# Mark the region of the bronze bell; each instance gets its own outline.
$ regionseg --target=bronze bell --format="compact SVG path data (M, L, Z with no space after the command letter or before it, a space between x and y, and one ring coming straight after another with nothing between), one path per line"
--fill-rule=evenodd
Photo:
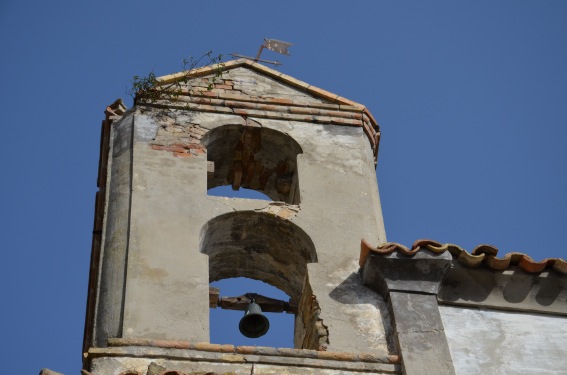
M257 338L262 336L268 332L269 328L269 321L262 313L261 307L252 300L252 302L248 304L245 310L244 317L240 320L239 327L240 332L245 336L249 338Z

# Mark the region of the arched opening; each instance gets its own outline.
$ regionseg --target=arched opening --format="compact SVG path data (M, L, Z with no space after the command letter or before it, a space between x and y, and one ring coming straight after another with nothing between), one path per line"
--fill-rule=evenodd
M312 294L307 275L307 263L317 262L317 255L312 241L304 231L292 222L264 213L246 211L225 214L210 220L201 231L200 251L209 255L209 279L211 283L219 280L242 277L262 281L279 289L289 296L289 304L296 307L294 346L299 348L306 347L304 337L315 330L315 327L305 326L315 324L316 319L311 319L313 313L309 309L309 317L303 317L304 300L312 300L311 295L302 299L302 293ZM243 293L251 292L263 294L253 290L247 290ZM226 295L226 292L221 289L221 294ZM271 294L266 297L275 298Z
M220 186L230 185L234 191L244 188L262 192L271 199L275 201L281 201L291 204L298 204L300 200L297 167L297 155L302 153L301 147L292 137L278 131L263 127L257 122L247 120L248 126L238 125L224 125L209 131L201 140L206 147L208 165L207 188L211 189Z
M313 243L307 234L299 227L287 220L281 219L265 213L246 211L225 214L214 218L205 225L201 233L201 252L209 255L209 278L210 282L233 277L247 277L252 279L261 280L282 290L295 301L299 301L307 270L307 263L316 262L317 256Z

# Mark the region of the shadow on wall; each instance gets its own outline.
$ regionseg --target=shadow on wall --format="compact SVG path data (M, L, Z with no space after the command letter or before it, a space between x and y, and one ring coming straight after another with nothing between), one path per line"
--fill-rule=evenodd
M382 320L382 324L385 332L387 348L390 353L397 353L393 337L392 324L387 304L380 294L368 288L362 284L362 278L360 272L353 272L341 283L334 288L329 294L332 299L345 305L369 305L379 311Z
M461 301L468 302L482 303L494 297L503 298L506 302L514 305L535 303L540 306L550 306L557 302L562 290L561 283L557 281L557 277L552 274L546 277L541 277L537 275L529 274L519 269L500 271L479 268L471 269L464 267L454 261L453 266L446 275L439 293L439 298L445 302L457 302Z

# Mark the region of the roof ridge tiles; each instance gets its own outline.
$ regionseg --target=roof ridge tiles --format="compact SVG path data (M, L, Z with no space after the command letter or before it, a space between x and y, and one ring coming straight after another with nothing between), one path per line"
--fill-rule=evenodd
M541 273L547 269L551 269L561 274L567 275L567 261L560 258L548 258L540 261L536 261L526 254L518 252L511 252L501 257L497 257L498 250L495 246L484 244L479 245L469 252L457 245L448 243L444 244L433 240L421 239L414 242L410 248L398 243L390 242L381 245L377 247L373 247L364 240L361 241L360 267L362 267L371 253L379 255L387 255L397 252L406 256L412 257L420 251L426 250L438 254L448 251L456 259L462 264L469 268L475 268L484 265L494 271L502 271L507 269L511 266L517 266L524 271L528 273Z

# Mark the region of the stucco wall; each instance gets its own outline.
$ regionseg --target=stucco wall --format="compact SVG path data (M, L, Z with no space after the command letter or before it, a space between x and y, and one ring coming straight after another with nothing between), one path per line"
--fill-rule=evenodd
M206 196L206 154L180 158L165 150L155 150L150 147L152 137L145 139L147 129L161 126L160 120L147 115L137 114L134 123L133 190L132 195L130 241L124 322L124 337L145 337L208 341L208 258L199 251L201 231L208 221L223 214L236 211L261 212L270 202ZM330 331L328 348L342 351L377 349L387 351L386 337L381 310L387 311L380 296L370 295L358 278L356 261L360 238L370 238L376 242L383 241L381 217L377 217L374 202L377 198L372 157L366 150L366 140L360 129L260 119L261 125L289 134L299 143L304 151L298 158L299 187L301 200L297 214L286 219L303 229L315 244L318 262L308 264L311 287L321 307L320 318ZM195 114L190 120L206 129L240 121L240 117L212 114Z
M447 306L439 306L456 373L460 375L489 374L529 374L548 375L567 374L567 327L564 317L550 315Z

